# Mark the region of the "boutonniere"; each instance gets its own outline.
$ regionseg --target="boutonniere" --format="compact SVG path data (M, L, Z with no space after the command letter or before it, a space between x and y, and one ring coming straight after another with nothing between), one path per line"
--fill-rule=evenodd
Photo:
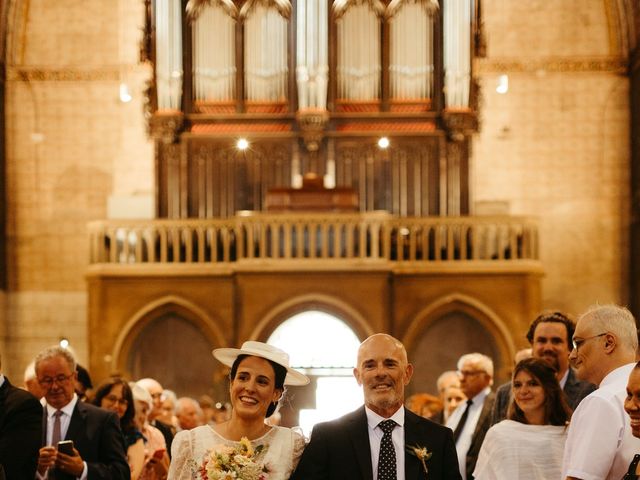
M422 447L418 445L411 446L407 444L406 449L409 454L413 455L418 458L422 465L426 477L428 473L428 469L426 463L432 456L432 452L429 452L426 447Z

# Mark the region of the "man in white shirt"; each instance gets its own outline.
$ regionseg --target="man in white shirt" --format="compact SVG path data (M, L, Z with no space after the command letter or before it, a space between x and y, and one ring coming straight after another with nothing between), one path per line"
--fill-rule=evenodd
M416 415L404 408L404 390L411 378L414 367L408 362L406 350L400 341L386 334L374 334L360 345L354 376L363 389L365 405L357 410L336 420L315 425L310 441L291 480L413 480L427 477L431 480L460 480L451 430Z
M45 397L43 444L39 451L36 479L46 479L50 469L55 469L55 480L90 479L130 480L130 471L126 456L123 437L116 414L80 401L75 393L76 367L74 356L67 350L57 346L46 349L36 357L35 368L37 377ZM59 440L70 440L74 442L73 454L69 455L58 451L56 447Z
M472 479L480 448L491 422L491 414L496 395L490 391L493 380L493 361L485 355L478 353L471 353L462 356L458 362L458 371L461 381L461 388L468 400L458 406L445 425L453 430L457 453L460 472L463 479Z
M635 319L627 309L616 305L594 306L579 318L573 337L573 349L570 355L570 360L578 378L598 385L598 389L583 399L572 416L564 453L562 478L588 480L605 479L618 480L623 477L635 453L640 452L640 439L633 437L628 416L624 410L627 380L635 364L638 343Z

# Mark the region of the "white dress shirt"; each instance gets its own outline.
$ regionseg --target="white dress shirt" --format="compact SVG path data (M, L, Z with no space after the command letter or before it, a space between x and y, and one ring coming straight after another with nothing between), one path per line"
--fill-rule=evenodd
M611 371L602 381L597 389L582 400L572 415L563 460L562 479L571 476L585 480L619 480L624 476L635 453L640 452L640 439L634 437L631 432L630 420L624 409L624 403L628 378L635 365L631 363Z
M469 408L467 419L456 443L456 448L460 472L462 479L466 479L466 457L471 444L472 437L478 421L486 398L490 391L490 387L487 387L470 400L474 401ZM467 406L467 402L462 402L454 411L446 422L446 426L454 430L458 424Z
M405 414L404 407L402 406L389 418L398 424L392 431L392 440L396 456L396 464L397 480L405 480L405 474L404 465L405 461L404 444L404 426ZM373 479L377 479L377 470L380 446L383 433L378 424L388 419L379 415L365 406L368 425L369 440L373 475Z
M73 412L76 405L79 400L75 393L72 399L67 405L60 409L62 413L60 417L60 426L61 438L65 439L67 434ZM53 428L55 419L54 414L58 409L46 403L45 406L47 414L47 420L46 445L52 445ZM88 473L88 467L86 462L83 462L84 465L82 474L78 477L78 480L86 480ZM46 471L44 477L37 473L38 480L44 480L48 477Z

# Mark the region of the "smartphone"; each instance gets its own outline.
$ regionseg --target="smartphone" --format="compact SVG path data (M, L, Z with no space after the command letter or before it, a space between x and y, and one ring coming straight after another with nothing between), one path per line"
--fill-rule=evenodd
M153 458L160 459L162 459L164 455L165 449L159 449L153 452Z
M74 454L74 442L71 440L65 440L57 443L57 447L58 451L67 455L73 456Z

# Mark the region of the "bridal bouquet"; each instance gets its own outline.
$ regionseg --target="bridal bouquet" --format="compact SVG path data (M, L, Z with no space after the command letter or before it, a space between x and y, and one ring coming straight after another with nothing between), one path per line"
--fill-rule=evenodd
M244 436L235 447L222 445L213 448L206 454L198 470L199 479L204 480L269 480L270 469L263 459L267 449L267 445L262 445L258 446L254 449L249 440Z

